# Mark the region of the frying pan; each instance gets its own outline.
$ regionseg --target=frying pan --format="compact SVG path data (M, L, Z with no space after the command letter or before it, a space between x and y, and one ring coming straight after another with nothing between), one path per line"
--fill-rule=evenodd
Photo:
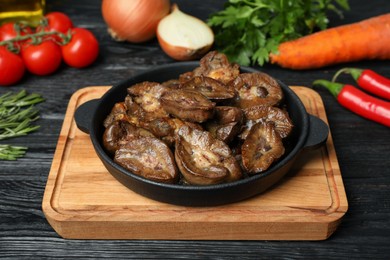
M199 62L178 62L159 66L130 78L108 90L101 98L89 101L79 106L75 113L76 124L80 130L89 134L94 149L108 171L121 183L133 191L141 195L158 201L177 205L190 206L213 206L227 204L240 201L262 193L278 182L290 169L296 159L303 150L317 148L326 142L329 132L328 126L320 119L308 113L298 96L282 82L278 81L284 93L284 102L294 125L294 130L286 142L286 154L265 171L259 174L242 179L234 182L204 186L159 183L142 177L127 170L116 163L103 147L102 138L104 131L103 121L111 111L115 103L123 101L127 93L127 88L137 83L145 81L163 82L168 80L177 78L180 74L190 71L199 66ZM257 70L247 67L241 67L241 73L256 72Z

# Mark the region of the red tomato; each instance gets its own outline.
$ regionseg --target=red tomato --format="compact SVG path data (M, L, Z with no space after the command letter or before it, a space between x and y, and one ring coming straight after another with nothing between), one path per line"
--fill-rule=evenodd
M37 31L55 31L63 33L67 33L72 27L73 29L73 23L69 17L65 14L61 12L52 12L47 14L46 13L45 17L47 21L47 25L41 25L37 27Z
M7 48L3 46L0 46L0 85L5 86L12 85L18 82L23 77L25 70L25 66L22 59L19 55L13 53L7 50Z
M38 32L44 31L47 32L57 32L65 34L72 28L73 28L73 24L70 18L65 14L61 12L52 12L45 15L46 21L47 19L47 24L36 27ZM50 39L50 38L59 43L62 43L63 41L59 35L55 34L46 37Z
M89 30L81 28L74 28L71 30L72 36L70 42L65 45L61 46L63 58L66 64L72 67L79 68L87 67L91 64L97 59L99 52L99 45L97 40L93 34Z
M34 74L42 76L52 74L58 69L61 64L62 59L61 48L57 44L52 41L44 41L37 45L33 45L28 43L23 46L21 53L23 60L28 71Z
M4 41L12 39L16 37L17 36L17 32L15 29L15 23L11 22L12 23L6 23L1 26L0 27L0 41ZM24 35L33 33L32 29L29 27L23 27L21 28L20 29L20 35Z
M48 22L48 31L57 31L63 33L67 33L69 29L73 28L73 24L70 18L65 14L61 12L51 12L44 16L47 18Z

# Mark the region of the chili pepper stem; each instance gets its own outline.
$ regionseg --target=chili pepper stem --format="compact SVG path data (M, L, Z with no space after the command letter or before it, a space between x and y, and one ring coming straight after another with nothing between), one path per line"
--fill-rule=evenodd
M317 80L313 82L313 85L319 85L324 87L328 89L333 96L337 98L338 95L342 89L344 85L340 83L328 81L329 80Z
M344 68L336 72L332 79L332 82L336 82L337 78L343 73L345 73L349 74L357 81L361 74L362 74L363 70L364 69L352 68Z

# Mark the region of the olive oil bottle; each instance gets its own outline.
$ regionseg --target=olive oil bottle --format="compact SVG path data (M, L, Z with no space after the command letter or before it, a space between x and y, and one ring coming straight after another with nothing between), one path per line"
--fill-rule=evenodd
M45 0L0 0L0 25L6 22L17 21L24 21L28 22L32 26L36 26L41 18L43 17L45 9Z

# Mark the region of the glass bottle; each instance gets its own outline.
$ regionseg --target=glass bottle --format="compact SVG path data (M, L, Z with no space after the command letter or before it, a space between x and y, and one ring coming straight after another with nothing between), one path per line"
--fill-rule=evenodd
M32 26L36 26L41 18L43 17L45 9L45 0L0 0L0 25L7 22L16 21L24 21L28 22Z

